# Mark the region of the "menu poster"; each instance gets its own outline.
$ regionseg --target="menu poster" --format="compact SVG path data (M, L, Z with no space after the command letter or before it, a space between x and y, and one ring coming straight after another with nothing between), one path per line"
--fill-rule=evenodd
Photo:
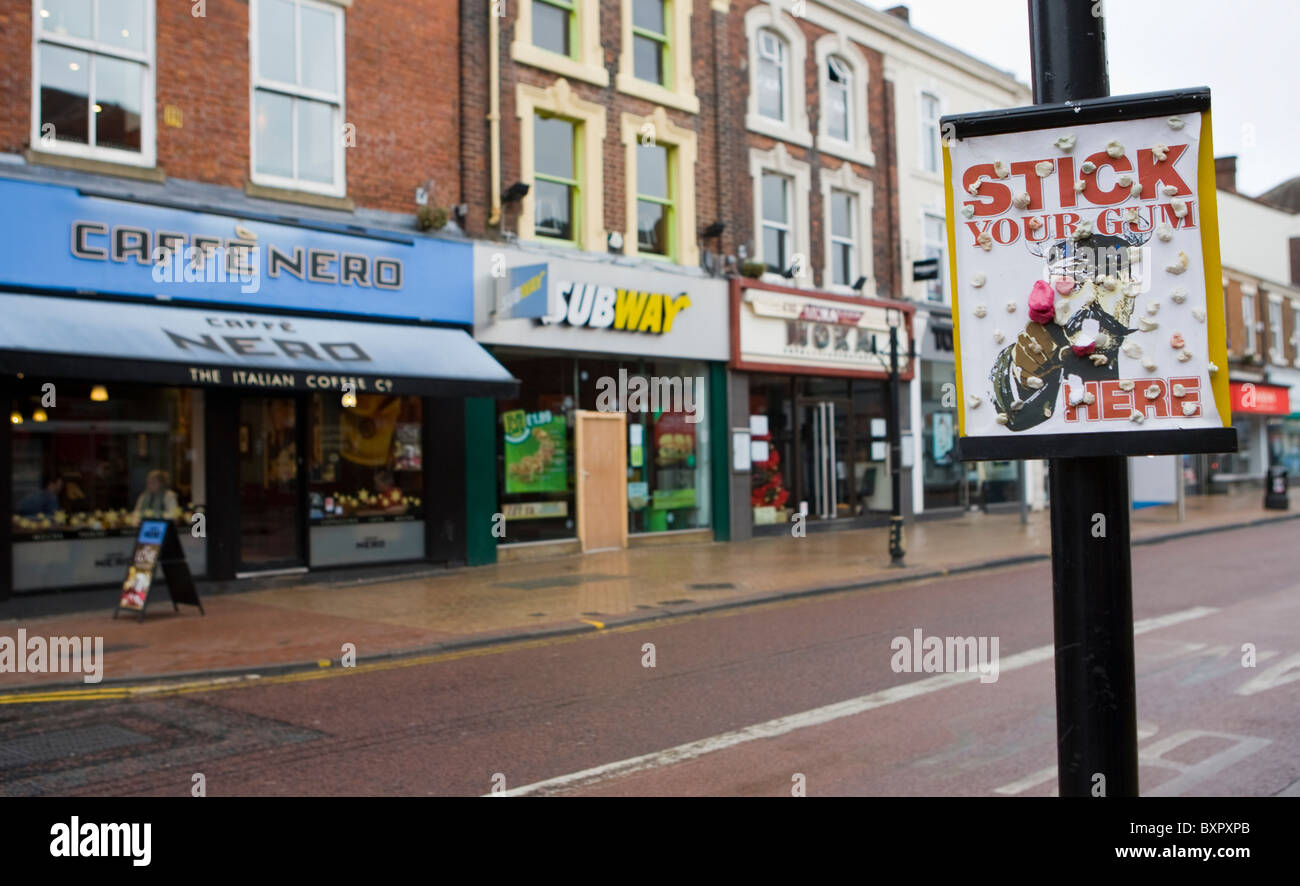
M201 614L205 614L190 572L174 525L164 520L146 520L141 523L133 553L123 584L118 606L114 612L114 619L123 609L138 614L139 620L143 620L151 589L155 568L162 568L174 609L178 611L181 602L197 606Z
M563 414L557 415L548 410L530 413L523 410L514 410L503 414L505 450L506 494L568 491L567 458L567 421Z
M133 554L122 589L119 608L142 612L147 604L153 576L165 537L168 524L166 521L142 521Z

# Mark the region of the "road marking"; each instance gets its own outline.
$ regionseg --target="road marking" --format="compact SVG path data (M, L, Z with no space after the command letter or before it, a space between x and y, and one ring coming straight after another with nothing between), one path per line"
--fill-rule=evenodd
M802 729L820 725L961 684L978 681L980 674L976 671L940 674L865 695L644 755L610 763L486 796L547 795L589 786L612 779L680 763L755 740L780 736ZM1134 635L1140 634L1203 617L1219 611L1212 607L1196 607L1135 622ZM1052 660L1054 656L1054 645L1046 645L1012 655L1000 661L1000 673Z

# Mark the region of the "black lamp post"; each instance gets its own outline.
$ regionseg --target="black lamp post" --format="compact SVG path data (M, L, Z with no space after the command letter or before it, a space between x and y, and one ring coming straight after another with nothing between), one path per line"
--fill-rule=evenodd
M890 551L890 565L894 567L904 567L904 551L902 545L901 484L901 445L899 403L899 349L898 332L902 319L902 313L898 308L886 308L887 321L890 329L890 366L889 373L890 391L889 440L891 459L891 507L889 547Z

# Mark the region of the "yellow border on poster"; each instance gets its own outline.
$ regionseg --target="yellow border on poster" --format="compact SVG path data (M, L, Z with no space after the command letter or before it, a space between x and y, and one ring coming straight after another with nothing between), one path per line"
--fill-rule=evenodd
M1231 411L1227 348L1227 336L1217 212L1217 180L1215 169L1210 113L1208 109L1202 113L1198 162L1197 191L1201 198L1201 237L1205 284L1207 332L1210 352L1208 358L1219 370L1209 375L1217 409L1224 427L1231 426Z
M1207 109L1202 115L1198 154L1197 191L1201 198L1201 235L1206 303L1207 338L1210 352L1207 357L1218 369L1210 378L1215 404L1223 426L1231 427L1231 410L1229 384L1226 322L1219 243L1215 165L1212 139L1211 112ZM956 255L956 217L953 191L951 159L947 139L942 139L950 287L953 324L953 339L959 439L965 436L964 420L965 406L961 352L960 318Z
M956 214L953 193L951 160L947 138L941 138L942 148L945 190L945 209L947 230L950 288L953 328L953 339L958 427L958 438L965 437L964 426L965 401L963 393L963 378L960 343L960 328L958 296L956 253Z

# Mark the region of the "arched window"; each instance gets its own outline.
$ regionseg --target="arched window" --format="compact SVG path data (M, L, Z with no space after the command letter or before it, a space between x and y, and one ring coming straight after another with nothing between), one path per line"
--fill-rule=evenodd
M825 73L824 98L823 112L826 116L826 132L829 137L845 143L852 143L853 124L852 115L852 68L845 60L836 56L831 56L827 61Z
M755 87L758 97L758 112L763 116L782 123L787 122L787 85L789 52L784 40L773 31L765 29L758 33L758 61Z

